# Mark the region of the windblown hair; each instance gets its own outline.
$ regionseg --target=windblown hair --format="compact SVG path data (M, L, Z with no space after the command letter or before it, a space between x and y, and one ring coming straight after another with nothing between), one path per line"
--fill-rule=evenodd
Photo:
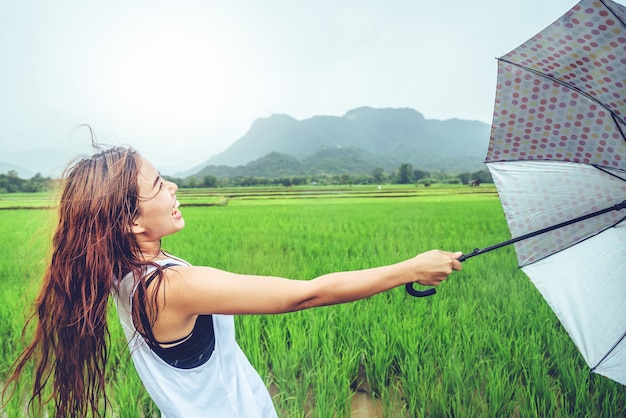
M35 364L34 384L29 404L30 411L40 409L53 399L56 417L102 416L99 411L103 398L105 415L108 402L106 396L105 368L108 358L109 335L107 321L108 298L117 281L132 270L138 278L146 262L141 259L139 246L131 230L132 223L138 216L138 155L133 149L117 147L100 151L91 157L80 160L66 174L59 206L58 224L53 238L51 259L44 275L42 287L36 302L36 310L29 319L24 329L32 322L36 322L35 334L32 341L16 361L6 386L16 383L26 364L33 360ZM49 397L43 392L51 380L52 393Z

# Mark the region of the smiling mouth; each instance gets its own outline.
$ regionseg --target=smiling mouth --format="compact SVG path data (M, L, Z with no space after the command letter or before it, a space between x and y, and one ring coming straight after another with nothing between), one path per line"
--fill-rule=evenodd
M180 204L180 203L177 199L172 210L172 217L177 218L183 217L182 216L182 215L178 208L179 208Z

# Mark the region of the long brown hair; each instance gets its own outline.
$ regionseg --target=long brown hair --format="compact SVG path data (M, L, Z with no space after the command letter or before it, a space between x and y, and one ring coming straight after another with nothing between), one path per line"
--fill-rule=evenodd
M64 184L59 206L58 224L52 241L52 256L44 275L42 287L36 302L35 310L24 328L24 334L30 322L36 322L33 340L15 362L5 390L12 384L14 392L16 382L27 363L33 359L36 367L29 407L31 411L40 409L53 399L56 417L99 415L100 403L104 397L104 415L107 409L105 371L108 356L109 334L107 322L108 298L117 281L130 272L138 273L146 263L141 260L139 246L131 230L132 222L138 217L138 155L132 148L117 147L103 150L74 164L64 177ZM45 399L44 390L51 380L52 395Z

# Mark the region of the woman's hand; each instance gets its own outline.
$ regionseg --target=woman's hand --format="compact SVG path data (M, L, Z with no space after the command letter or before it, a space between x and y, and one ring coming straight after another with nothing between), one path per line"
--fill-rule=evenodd
M461 262L457 259L462 255L462 252L455 252L455 253L437 250L432 250L418 255L412 259L407 261L407 263L414 263L414 278L409 282L416 282L422 285L429 286L437 286L451 274L453 270L460 271L462 268Z

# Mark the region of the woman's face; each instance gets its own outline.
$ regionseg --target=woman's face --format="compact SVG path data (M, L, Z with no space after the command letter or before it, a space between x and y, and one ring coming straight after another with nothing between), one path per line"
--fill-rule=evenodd
M176 195L178 187L175 183L164 180L148 160L139 156L138 161L139 174L138 172L139 216L134 222L133 231L140 241L158 241L164 236L172 234L182 229L185 223L181 213L178 209L179 205Z

